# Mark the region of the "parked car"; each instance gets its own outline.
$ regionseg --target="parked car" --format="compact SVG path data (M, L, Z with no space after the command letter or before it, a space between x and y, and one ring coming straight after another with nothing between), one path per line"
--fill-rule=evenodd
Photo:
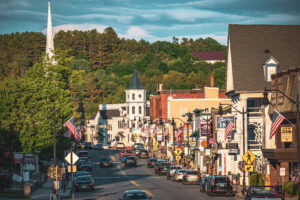
M158 166L157 174L160 175L166 175L169 169L170 165L170 163L168 162L163 162L165 163L161 163L159 167Z
M183 177L183 181L182 179L183 184L193 183L195 184L199 184L200 182L200 176L198 171L194 170L187 170L184 176Z
M137 166L137 161L136 157L132 156L127 156L125 160L125 164L124 162L125 167L130 166L138 167Z
M157 160L157 161L154 166L154 170L156 175L158 171L158 168L162 162L163 163L167 161L163 160Z
M133 155L124 154L121 158L121 163L124 163L126 159L128 156L132 156Z
M85 142L84 145L84 149L92 149L92 143L90 142Z
M132 152L125 150L124 150L120 152L120 159L125 155L132 155Z
M84 190L95 190L94 181L92 176L88 175L80 175L82 176L78 176L75 180L74 183L75 191Z
M133 147L135 149L139 147L140 148L144 148L144 144L142 143L135 143Z
M207 192L207 188L210 181L210 176L206 176L201 180L200 185L200 192Z
M250 186L248 189L248 190L244 199L244 200L259 199L278 199L283 200L283 196L280 194L275 186Z
M167 179L171 179L173 176L176 169L182 169L182 167L180 166L170 166L170 167L167 173Z
M113 163L111 159L107 157L104 157L100 159L100 167L112 167L113 165Z
M100 143L99 143L93 146L95 147L92 147L96 150L103 150L103 145Z
M78 168L77 166L78 170L92 170L92 164L89 162L81 160L83 161L79 162L78 166L77 164Z
M143 149L141 149L137 155L138 158L146 158L146 160L149 156L149 154L147 150Z
M175 171L173 176L173 180L179 182L183 180L183 177L187 170L185 169L179 169Z
M143 151L144 149L144 147L142 146L137 146L139 147L135 148L135 155L138 155L142 149Z
M89 152L87 151L79 151L78 154L79 158L84 157L90 158L89 157Z
M129 191L125 191L122 198L118 199L121 200L147 200L152 199L152 197L147 195L145 191L141 190L127 190Z
M88 175L92 176L93 180L94 180L94 177L93 177L90 172L82 170L80 171L76 171L78 172L74 173L74 178L73 176L74 180L74 182L76 178L80 176L87 175Z
M207 190L207 194L210 195L228 195L233 196L233 189L230 181L228 176L212 176L208 185Z
M149 158L147 162L147 167L149 168L153 168L156 162L157 162L157 158Z
M116 149L125 149L125 144L121 142L118 142L116 145Z

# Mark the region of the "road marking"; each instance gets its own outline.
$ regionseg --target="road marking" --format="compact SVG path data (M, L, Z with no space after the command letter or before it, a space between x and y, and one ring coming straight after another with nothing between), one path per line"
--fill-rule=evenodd
M144 190L147 195L152 197L153 199L154 195L148 190L144 189Z
M132 180L130 180L131 183L138 187L141 186L139 184Z
M125 171L121 171L122 174L125 175L126 175Z

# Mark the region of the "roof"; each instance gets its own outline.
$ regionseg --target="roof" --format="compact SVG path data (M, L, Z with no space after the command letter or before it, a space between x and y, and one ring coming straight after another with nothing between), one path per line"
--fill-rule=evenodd
M130 83L126 90L133 89L144 89L143 85L142 84L138 75L137 69L135 69L133 73L133 75L131 79Z
M193 55L197 58L201 60L225 60L225 52L223 51L218 51L214 52L192 52Z
M99 110L101 118L104 119L112 119L112 117L120 117L120 111L117 109L113 109L111 110Z
M89 119L90 120L94 120L96 118L97 112L96 113L92 115Z
M271 56L278 61L279 66L278 71L285 70L292 66L300 66L300 58L299 54L300 50L300 25L229 25L228 41L230 46L230 50L232 63L232 70L234 89L236 91L255 91L262 90L266 87L271 88L271 83L265 81L264 76L263 66Z

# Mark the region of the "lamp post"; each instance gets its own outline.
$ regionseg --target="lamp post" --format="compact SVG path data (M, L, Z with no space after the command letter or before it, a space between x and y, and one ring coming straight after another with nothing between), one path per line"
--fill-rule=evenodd
M299 95L297 92L296 97L296 101L288 96L284 93L281 91L277 89L266 89L266 87L263 94L264 96L264 105L269 105L270 103L268 97L268 92L278 92L288 99L290 102L296 105L296 134L297 152L297 165L299 169L300 167L300 130L299 123L300 118L299 113L300 115L299 107L300 103L299 99ZM300 184L298 184L298 200L300 200Z
M242 124L243 140L243 154L247 153L245 151L245 115L249 112L245 111L244 110L244 106L242 109L242 111L241 111L237 109L233 106L229 104L222 104L220 103L219 108L219 110L218 114L222 116L224 114L223 110L222 105L227 105L225 106L230 107L232 108L239 113L242 114ZM243 170L243 185L242 194L244 195L246 191L245 173L245 170Z
M171 124L173 128L173 153L175 150L175 130L176 124L173 118L172 119ZM172 159L176 160L174 158ZM174 155L172 156L174 157Z

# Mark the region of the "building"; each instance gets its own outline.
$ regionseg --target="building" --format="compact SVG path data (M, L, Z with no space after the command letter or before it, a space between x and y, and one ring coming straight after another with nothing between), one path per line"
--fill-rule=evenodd
M235 163L242 161L242 155L249 150L256 156L254 171L270 175L270 164L262 153L262 149L275 149L276 145L274 136L270 141L269 137L271 122L268 112L268 107L263 107L263 93L265 87L271 88L271 75L275 74L279 71L288 69L288 66L298 66L300 62L299 52L300 52L300 25L229 25L228 40L228 48L226 72L226 93L232 100L233 106L240 111L245 111L248 113L242 114L233 109L232 113L236 118L236 140L239 144L243 144L243 139L245 142L245 152L242 145L241 150L237 155L237 160ZM243 114L245 118L245 138L243 135ZM246 179L247 181L250 173L246 173ZM239 173L244 173L240 169Z
M275 135L274 134L276 148L272 149L265 148L262 150L265 158L267 158L270 163L270 181L271 185L281 185L281 180L280 169L284 168L285 174L284 178L284 182L289 181L291 176L292 171L297 168L298 161L297 156L300 156L297 153L297 134L296 130L297 122L297 111L296 105L283 96L285 95L278 92L274 92L271 96L270 106L269 113L271 117L274 113L275 109L286 118L278 129ZM275 75L272 75L272 90L279 90L295 101L300 93L300 67L295 68L291 68L280 72Z
M136 138L140 143L143 138L141 136L142 132L138 125L140 120L149 118L149 104L146 100L146 91L143 86L141 82L136 69L135 69L129 85L125 90L126 96L126 102L122 104L100 104L99 109L95 115L90 118L87 122L87 128L86 137L88 142L99 143L110 143L113 147L117 142L121 142L125 144L125 146L132 146L135 141L133 139L134 133L140 135Z
M223 51L217 51L215 52L192 52L192 53L196 58L200 60L208 63L213 64L217 62L225 62L225 52Z

